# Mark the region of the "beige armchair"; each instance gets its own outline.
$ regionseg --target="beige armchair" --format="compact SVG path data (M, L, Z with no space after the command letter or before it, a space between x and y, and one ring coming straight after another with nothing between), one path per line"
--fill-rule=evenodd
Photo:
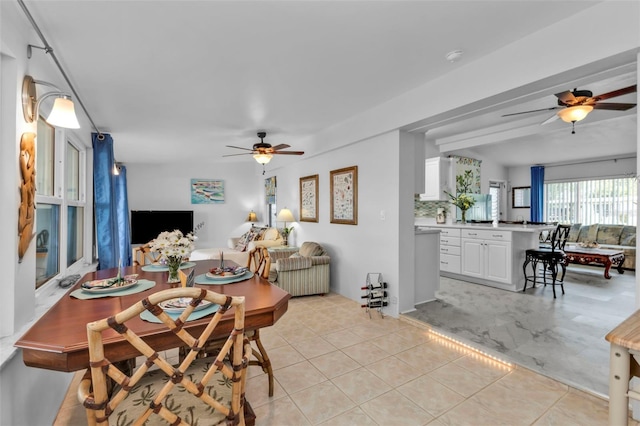
M304 242L299 249L280 249L271 251L271 268L269 276L269 281L288 292L293 296L324 294L330 292L330 258L322 246L314 242Z

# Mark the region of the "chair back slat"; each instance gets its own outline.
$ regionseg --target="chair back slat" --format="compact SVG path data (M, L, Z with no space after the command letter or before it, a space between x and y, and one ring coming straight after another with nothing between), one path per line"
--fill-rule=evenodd
M570 225L563 225L559 224L554 231L551 238L551 247L552 251L563 251L565 247L571 227Z
M86 395L83 401L90 424L128 423L141 424L148 419L155 422L154 416L160 416L171 424L187 424L197 420L207 423L225 421L229 424L244 424L244 386L246 378L245 373L252 347L244 336L245 300L239 296L227 296L204 289L189 287L165 290L155 293L113 316L87 324L91 376L93 395ZM163 352L156 350L127 326L127 322L138 317L143 311L149 311L163 323L191 349L178 366L174 366L164 358ZM117 332L146 358L130 376L105 358L103 332ZM234 326L215 358L198 358L225 312L234 308ZM220 306L200 335L195 337L182 327L202 299ZM190 298L194 301L175 320L160 307L161 302L179 298ZM120 387L110 395L108 391L108 379L113 381ZM182 402L185 397L191 400ZM175 388L178 383L182 388Z
M268 250L266 247L257 246L249 252L249 258L247 266L251 271L259 275L263 278L268 279L270 270L271 260Z

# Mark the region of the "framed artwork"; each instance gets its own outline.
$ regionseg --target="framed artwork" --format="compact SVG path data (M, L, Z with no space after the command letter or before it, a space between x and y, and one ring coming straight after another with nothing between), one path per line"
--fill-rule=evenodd
M198 179L191 179L191 204L220 204L225 202L224 181L222 180Z
M525 187L512 187L512 208L530 208L530 196L531 186Z
M358 184L357 171L357 166L354 166L346 168L330 171L330 192L331 196L330 207L331 223L346 224L357 225L357 188Z
M317 174L300 178L300 221L311 222L318 222L318 183L319 177Z

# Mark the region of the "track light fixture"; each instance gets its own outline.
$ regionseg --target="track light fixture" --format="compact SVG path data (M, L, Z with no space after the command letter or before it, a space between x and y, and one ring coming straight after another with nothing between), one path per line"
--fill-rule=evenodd
M76 129L80 128L73 102L70 98L70 95L61 91L58 87L50 83L44 81L34 80L31 76L27 75L23 79L22 94L23 114L26 122L31 123L37 120L41 103L47 98L55 96L54 104L50 113L46 120L50 124L57 127ZM36 84L52 87L56 91L48 92L37 98L36 88Z

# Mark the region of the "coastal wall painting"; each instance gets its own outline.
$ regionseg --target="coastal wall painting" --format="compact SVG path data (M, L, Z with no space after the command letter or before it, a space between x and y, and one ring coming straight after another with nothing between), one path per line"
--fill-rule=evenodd
M330 204L330 223L357 225L358 204L357 197L358 178L357 174L358 168L356 166L330 171L330 193L331 197Z
M224 180L206 179L191 179L191 204L220 204L225 202Z
M313 222L318 222L318 182L319 176L317 175L308 176L300 178L300 221Z

